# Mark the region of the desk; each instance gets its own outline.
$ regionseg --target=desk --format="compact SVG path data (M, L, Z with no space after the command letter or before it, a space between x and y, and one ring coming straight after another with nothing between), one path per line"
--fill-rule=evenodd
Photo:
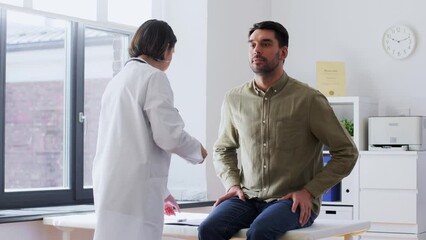
M280 240L311 240L339 236L344 238L344 240L352 240L354 235L360 234L368 230L370 226L370 222L366 221L355 221L335 220L317 219L313 225L307 228L293 230L286 233ZM62 240L71 240L70 234L73 229L95 229L96 221L94 213L84 214L48 217L44 218L43 222L44 224L53 226L62 231ZM190 240L197 239L197 226L183 225L171 225L165 224L163 232L163 236ZM183 216L187 218L188 223L195 223L201 221L208 214L194 213L183 213ZM242 229L231 239L245 239L247 229Z

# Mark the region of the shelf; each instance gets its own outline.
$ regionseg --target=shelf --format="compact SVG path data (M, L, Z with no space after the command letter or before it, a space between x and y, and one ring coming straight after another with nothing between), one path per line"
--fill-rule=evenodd
M343 97L329 97L327 98L336 115L339 120L345 118L354 122L354 133L353 140L360 152L368 149L367 140L368 142L368 117L373 116L377 116L378 108L378 104L374 99L355 96L347 96ZM336 211L343 211L340 209L346 209L345 207L349 208L351 212L351 219L359 219L359 164L357 163L351 173L341 181L339 191L341 195L340 201L323 201L323 206L330 210L334 206ZM322 154L325 156L331 154L325 149ZM348 216L350 215L343 214L343 216Z
M346 97L329 97L327 98L334 111L336 115L339 120L345 118L354 121L354 134L353 139L355 143L360 151L367 150L369 145L367 144L368 138L368 117L373 116L377 116L378 110L378 103L371 98L362 97L354 96L350 96Z

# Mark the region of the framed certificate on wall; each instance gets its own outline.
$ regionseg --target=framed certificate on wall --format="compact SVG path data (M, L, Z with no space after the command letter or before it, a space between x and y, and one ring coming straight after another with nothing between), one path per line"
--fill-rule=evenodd
M317 89L326 96L346 96L346 83L345 62L316 62L317 84Z

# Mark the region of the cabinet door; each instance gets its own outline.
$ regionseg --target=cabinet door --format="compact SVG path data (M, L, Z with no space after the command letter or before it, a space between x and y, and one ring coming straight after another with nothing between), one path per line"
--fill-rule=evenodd
M320 219L332 219L336 220L340 219L341 220L352 220L353 218L353 207L349 206L321 206L320 213L321 214L317 217Z
M365 233L361 235L361 240L421 240L424 239L415 234L397 234L379 233Z
M390 223L416 224L417 220L417 190L392 190L370 189L362 189L360 193L360 219L364 220L368 220L373 222Z
M376 189L417 189L417 159L416 155L403 155L381 154L379 155L361 155L360 160L360 188Z

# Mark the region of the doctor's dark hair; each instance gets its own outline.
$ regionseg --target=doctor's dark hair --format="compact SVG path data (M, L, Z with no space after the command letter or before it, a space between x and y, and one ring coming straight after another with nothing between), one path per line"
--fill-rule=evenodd
M135 33L132 39L128 50L130 57L137 57L143 54L151 57L156 60L164 60L164 53L169 49L173 49L177 40L177 39L172 29L166 22L160 20L152 19L143 23L138 29Z
M264 22L255 23L251 29L250 28L248 36L250 37L253 32L258 29L265 30L270 30L274 31L276 39L278 40L279 46L280 48L284 46L288 47L289 40L289 36L288 32L285 27L280 24L281 23L270 21L262 21Z

